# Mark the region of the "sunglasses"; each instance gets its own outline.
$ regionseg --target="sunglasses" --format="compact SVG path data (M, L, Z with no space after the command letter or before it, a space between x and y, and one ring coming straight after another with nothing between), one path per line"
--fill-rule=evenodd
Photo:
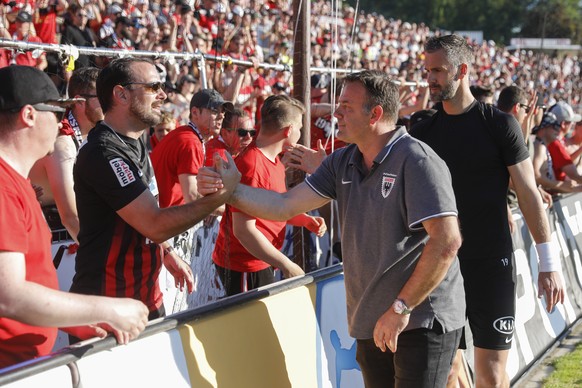
M37 111L46 112L50 112L54 113L55 116L58 123L59 123L64 119L66 111L65 109L57 106L41 103L32 105Z
M519 103L519 106L525 110L526 114L530 114L529 113L531 109L530 106L526 105L528 104Z
M243 138L249 135L253 138L256 134L256 130L248 130L241 128L239 128L235 130L237 131L239 137L243 137Z
M127 88L128 86L135 85L143 86L144 90L149 93L156 94L161 90L163 89L164 85L165 84L159 81L158 81L156 82L152 82L148 83L142 82L130 82L122 84L121 85L122 87Z

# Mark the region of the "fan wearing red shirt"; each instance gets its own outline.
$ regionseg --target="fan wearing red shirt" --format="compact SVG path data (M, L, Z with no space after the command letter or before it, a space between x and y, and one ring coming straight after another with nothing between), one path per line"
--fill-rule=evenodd
M18 14L14 23L15 29L13 36L13 40L21 41L25 41L33 43L42 43L41 39L37 36L32 34L31 28L32 26L32 18L31 14L25 11L20 11ZM37 59L33 57L32 51L25 52L23 53L17 51L13 53L13 59L16 64L35 67L43 71L47 67L46 54L42 53Z
M68 332L85 339L95 336L104 337L108 331L113 331L120 343L126 343L140 334L147 322L147 308L139 301L123 298L110 298L73 294L59 291L57 276L51 257L51 233L43 216L34 191L27 178L31 168L36 161L52 151L58 132L58 119L55 115L65 113L64 105L72 101L61 100L57 89L48 76L41 71L32 67L15 65L0 69L0 164L0 283L0 369L50 353L56 339L58 327L66 327Z
M275 282L273 267L279 268L286 278L303 275L303 270L280 251L284 241L286 223L296 226L302 226L322 236L326 229L325 223L321 217L313 217L303 213L285 222L265 220L248 215L231 206L227 205L225 214L221 220L220 229L213 255L213 260L226 292L230 296ZM237 168L242 174L241 183L255 187L281 192L287 191L285 179L285 169L279 157L285 148L299 140L304 110L302 103L295 99L284 95L277 95L266 99L261 112L262 121L261 130L255 142L251 143L236 159Z
M220 131L220 135L211 139L206 145L206 157L205 166L211 166L214 164L213 157L214 153L218 153L222 158L226 160L226 152L230 153L233 157L237 157L252 141L256 133L251 120L245 111L239 108L234 108L234 110L226 112L222 127Z
M48 0L41 0L37 2L37 7L34 13L33 20L34 27L37 35L42 41L44 43L57 44L57 15L65 11L68 5L65 0L58 0L54 1Z
M194 201L198 197L196 182L196 177L199 168L204 165L205 155L205 143L213 137L218 136L224 116L224 111L233 109L232 103L226 102L216 90L210 89L204 89L194 94L190 102L190 121L188 125L182 126L170 132L154 149L151 154L152 162L159 189L159 204L161 208L173 206Z

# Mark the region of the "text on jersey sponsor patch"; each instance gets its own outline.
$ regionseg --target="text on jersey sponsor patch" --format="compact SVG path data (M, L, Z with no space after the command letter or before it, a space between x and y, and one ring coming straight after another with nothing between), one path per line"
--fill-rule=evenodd
M135 175L128 165L123 159L119 158L115 158L109 161L109 162L121 186L124 187L135 181L136 179Z

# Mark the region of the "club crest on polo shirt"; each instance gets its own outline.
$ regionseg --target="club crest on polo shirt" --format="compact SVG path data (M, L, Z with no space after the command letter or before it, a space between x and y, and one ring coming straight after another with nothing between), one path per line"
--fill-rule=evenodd
M384 173L382 177L381 188L381 193L383 197L383 198L387 198L391 191L395 183L396 177L396 175L395 175Z
M124 187L135 181L136 179L135 175L128 165L123 159L119 158L115 158L109 161L109 162L121 186Z

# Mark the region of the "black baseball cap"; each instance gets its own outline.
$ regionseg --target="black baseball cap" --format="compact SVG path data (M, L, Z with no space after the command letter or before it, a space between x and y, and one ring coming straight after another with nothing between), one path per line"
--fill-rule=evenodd
M226 110L232 111L234 109L234 105L230 102L225 101L222 96L219 92L213 89L202 89L193 95L190 104L190 108L195 107L199 108L203 108L216 109L222 106Z
M40 106L45 110L57 112L65 112L65 107L84 99L65 99L61 98L55 85L46 73L33 67L27 66L12 65L0 69L0 103L0 111L16 111L27 105L33 105Z
M321 74L317 73L319 74L314 74L312 75L310 80L311 86L312 88L323 89L328 87L329 86L329 82L330 80L328 74Z
M541 123L537 126L532 129L532 133L536 133L541 129L547 127L554 127L555 129L559 129L561 125L557 118L555 114L551 112L546 112L543 116Z
M32 20L32 15L26 11L21 11L17 14L16 21L18 21L24 23L30 23Z

